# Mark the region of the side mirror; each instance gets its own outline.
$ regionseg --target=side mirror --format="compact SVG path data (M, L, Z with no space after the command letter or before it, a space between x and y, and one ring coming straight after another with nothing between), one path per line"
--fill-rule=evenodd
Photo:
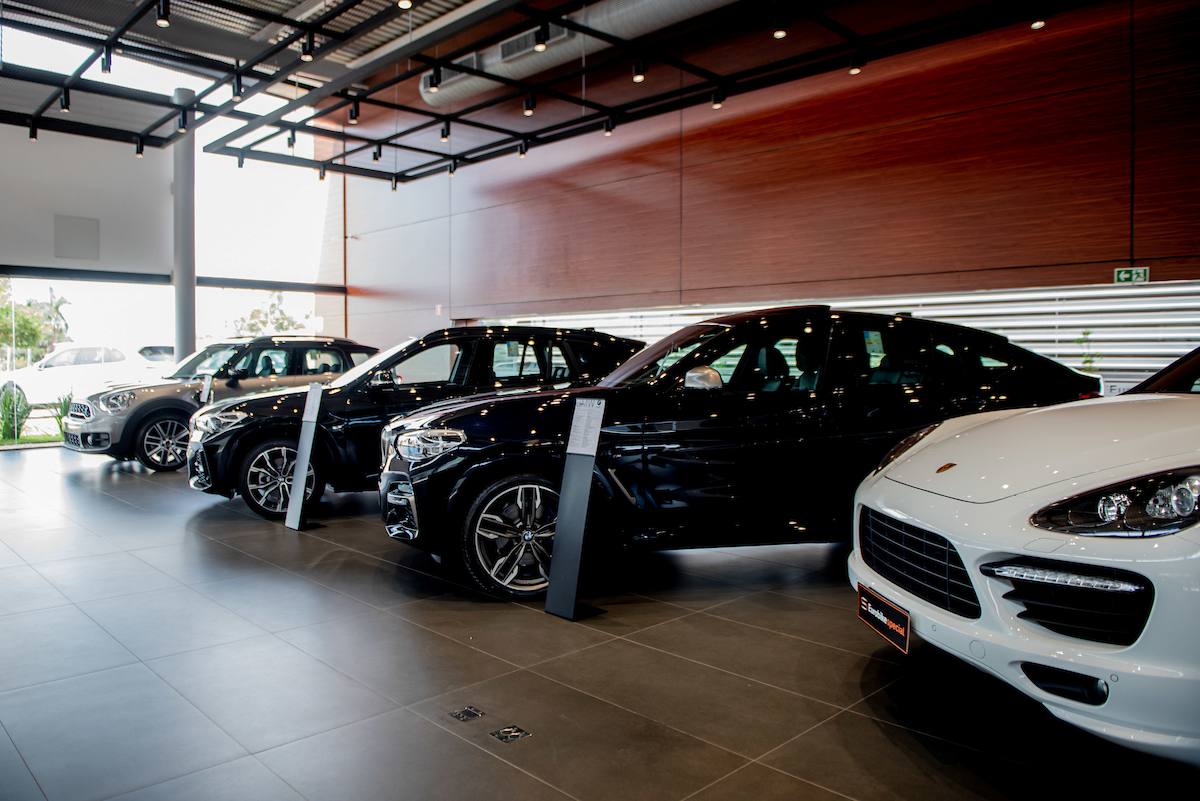
M44 361L43 361L36 363L36 369L40 371L43 370L48 369L53 366Z
M718 371L710 366L701 366L690 369L685 375L684 384L685 389L705 390L709 391L722 389L724 385L723 379Z
M233 369L229 371L228 378L225 384L230 387L236 387L240 381L248 377L249 375L249 370L244 368L239 369Z
M395 388L395 377L390 369L384 368L376 371L372 374L368 381L367 386L372 389L391 388Z

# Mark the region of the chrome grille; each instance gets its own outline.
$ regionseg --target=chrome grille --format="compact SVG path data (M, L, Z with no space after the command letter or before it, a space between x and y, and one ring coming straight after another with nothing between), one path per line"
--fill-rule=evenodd
M978 598L963 562L952 544L939 535L864 507L860 515L859 528L859 549L864 562L875 571L902 589L926 601L957 615L974 619L980 617L981 609Z
M69 409L69 417L76 419L85 420L90 419L93 415L93 411L89 404L81 402L71 402Z

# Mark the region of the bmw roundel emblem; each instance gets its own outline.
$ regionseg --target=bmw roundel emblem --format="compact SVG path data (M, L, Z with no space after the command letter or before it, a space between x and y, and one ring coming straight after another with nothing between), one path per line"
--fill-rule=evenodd
M957 463L949 462L944 464L937 468L936 473L939 474L943 473L955 467Z

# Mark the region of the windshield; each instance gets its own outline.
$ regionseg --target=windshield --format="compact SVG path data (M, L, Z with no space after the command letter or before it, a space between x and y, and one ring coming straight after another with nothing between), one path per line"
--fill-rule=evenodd
M1158 393L1177 393L1200 394L1200 348L1198 348L1131 389L1125 394Z
M350 370L344 373L330 384L331 387L342 387L347 386L355 382L360 378L387 364L394 356L415 341L415 338L410 338L389 349L378 353Z
M239 350L241 346L225 344L214 344L194 353L179 363L175 371L167 377L186 380L196 376L211 375L220 370Z
M630 386L647 382L660 376L673 365L705 343L728 330L728 326L712 323L702 323L684 328L666 337L637 354L599 382L599 386L606 387Z

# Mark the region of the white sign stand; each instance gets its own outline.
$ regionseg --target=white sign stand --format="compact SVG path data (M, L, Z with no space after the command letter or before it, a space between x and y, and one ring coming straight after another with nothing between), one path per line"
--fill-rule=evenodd
M212 374L206 374L202 380L202 385L199 394L199 403L203 406L213 403L214 389L213 391L214 377Z
M323 385L319 383L310 383L304 408L296 458L291 479L291 487L285 521L285 526L293 530L300 530L305 502L305 494L307 474L310 463Z

